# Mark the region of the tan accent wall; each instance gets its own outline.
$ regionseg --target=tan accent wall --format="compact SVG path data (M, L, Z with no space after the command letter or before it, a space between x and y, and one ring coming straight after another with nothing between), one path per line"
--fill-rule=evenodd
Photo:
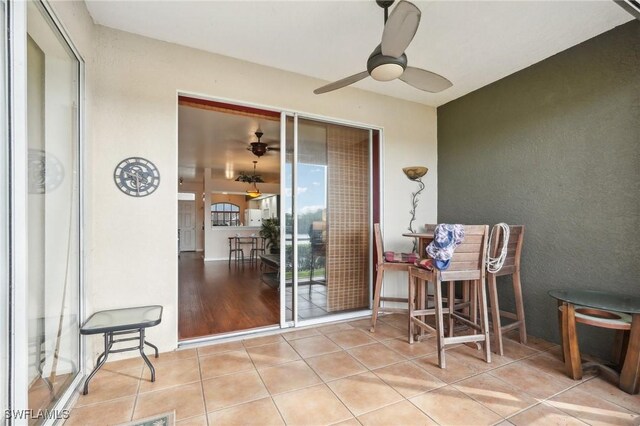
M369 291L369 164L368 131L333 125L327 128L328 186L328 239L326 271L327 275L327 308L328 312L368 307Z

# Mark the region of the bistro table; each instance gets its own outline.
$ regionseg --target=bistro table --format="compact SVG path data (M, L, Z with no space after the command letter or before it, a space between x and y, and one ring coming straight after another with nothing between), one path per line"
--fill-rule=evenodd
M433 240L434 234L433 232L428 232L424 233L405 233L401 235L412 238L418 238L418 253L419 257L426 257L426 248L429 243Z
M619 388L630 394L635 394L639 392L640 384L640 297L620 294L604 291L570 289L568 290L552 290L547 293L552 297L558 300L559 316L564 361L568 375L576 380L581 380L583 367L597 367L608 373L618 376L617 372L605 366L593 363L582 364L578 344L576 328L576 321L590 325L619 330L615 350L617 361L624 360L619 375Z
M145 340L145 329L156 325L161 322L163 307L159 305L146 306L99 311L90 316L80 329L80 335L104 334L104 351L97 357L97 365L84 382L83 394L87 396L89 382L106 361L109 354L134 350L139 350L141 356L151 371L151 381L155 382L155 369L144 352L144 344L151 346L155 351L155 357L158 358L158 348ZM119 349L112 349L113 343L138 340L138 346ZM114 339L114 336L128 335L137 332L139 336Z

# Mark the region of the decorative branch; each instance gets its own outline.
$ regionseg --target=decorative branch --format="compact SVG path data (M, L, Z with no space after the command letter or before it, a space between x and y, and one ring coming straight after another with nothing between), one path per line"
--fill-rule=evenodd
M418 204L418 197L425 188L424 184L421 177L414 179L419 185L419 189L412 193L412 200L410 213L411 217L408 228L409 232L413 233L417 232L413 228L413 223L416 219L416 211ZM413 252L417 252L417 238L414 238L413 245Z

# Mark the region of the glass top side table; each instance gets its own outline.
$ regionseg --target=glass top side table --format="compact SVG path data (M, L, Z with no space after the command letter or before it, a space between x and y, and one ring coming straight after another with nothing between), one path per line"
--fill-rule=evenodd
M155 369L145 354L144 349L145 344L153 348L155 352L155 357L158 358L158 348L145 340L145 329L157 325L161 322L163 307L159 305L146 306L99 311L90 316L80 329L80 335L104 334L104 351L99 355L94 369L85 380L83 391L84 395L88 394L88 386L90 381L107 360L109 354L135 350L139 350L141 356L151 371L151 381L155 382ZM137 340L139 345L120 349L113 349L113 343ZM114 336L130 335L135 333L139 335L134 337L114 338Z
M557 299L559 310L558 314L564 358L566 369L569 376L577 380L582 379L582 365L578 344L576 326L577 322L599 327L612 329L616 330L616 343L614 348L614 359L622 365L619 373L607 367L592 363L584 363L585 367L597 366L604 372L619 380L619 388L630 394L637 394L640 390L640 297L604 291L569 289L567 290L553 290L548 293L551 297Z

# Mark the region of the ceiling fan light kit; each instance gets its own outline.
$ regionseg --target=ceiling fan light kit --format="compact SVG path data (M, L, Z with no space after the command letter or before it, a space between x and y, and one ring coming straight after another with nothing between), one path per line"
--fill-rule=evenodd
M421 12L414 4L404 0L400 1L388 16L388 8L395 2L392 0L376 0L377 4L384 9L384 18L385 24L381 44L376 47L369 57L367 63L367 71L361 72L313 90L315 94L321 94L342 88L355 83L369 76L378 81L384 82L398 79L416 88L427 92L436 93L451 87L452 83L446 78L435 73L418 68L408 66L407 56L404 52L414 38L420 22Z

